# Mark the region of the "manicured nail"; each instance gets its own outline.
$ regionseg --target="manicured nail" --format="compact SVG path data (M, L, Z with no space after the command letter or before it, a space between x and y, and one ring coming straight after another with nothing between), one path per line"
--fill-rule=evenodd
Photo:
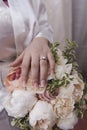
M38 83L35 82L34 85L35 88L38 88Z
M45 87L46 85L46 81L45 80L41 80L41 87Z
M54 70L51 70L51 75L54 75Z
M23 87L26 88L26 83L27 82L23 81Z

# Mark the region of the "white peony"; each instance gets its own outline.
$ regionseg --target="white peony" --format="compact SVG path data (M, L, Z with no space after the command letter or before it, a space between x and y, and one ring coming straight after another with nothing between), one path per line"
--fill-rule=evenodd
M72 96L75 101L77 102L81 99L83 95L84 83L78 76L77 74L73 74L75 75L70 75L70 79L71 77L72 79L68 85L64 87L64 86L59 88L59 96L64 97L68 97Z
M37 99L34 94L34 93L24 90L14 90L12 94L9 95L7 99L4 103L4 106L6 110L8 113L8 115L16 118L20 117L24 117L28 112L29 111L31 110L34 105L37 101Z
M73 129L75 125L78 121L78 119L75 112L70 113L67 117L66 117L62 119L59 119L57 125L60 129L64 130L68 130Z
M74 86L73 96L76 102L77 101L78 102L82 97L83 96L84 82L79 78L78 74L74 74L74 76L73 74L74 80L77 80L77 83L75 83L75 81L72 81Z
M47 130L51 129L54 125L56 121L56 117L53 111L52 105L44 101L38 101L32 110L29 115L29 122L32 127L36 129L43 130Z
M74 86L71 82L70 84L64 87L64 86L59 88L59 96L62 97L69 97L73 96Z

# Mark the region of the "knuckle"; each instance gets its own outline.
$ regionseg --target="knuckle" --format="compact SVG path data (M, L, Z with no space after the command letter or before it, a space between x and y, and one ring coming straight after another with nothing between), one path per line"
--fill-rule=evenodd
M38 79L36 78L32 78L33 83L37 82L38 84Z
M26 70L28 66L27 64L22 64L22 69Z
M28 68L24 67L22 69L21 77L26 77L27 75L28 70L26 69Z
M41 61L40 63L42 67L46 66L47 62L46 64L46 61Z
M22 75L21 73L21 77L25 78L27 75L26 71L23 70Z
M38 65L36 63L32 63L32 68L36 68L34 69L38 68Z

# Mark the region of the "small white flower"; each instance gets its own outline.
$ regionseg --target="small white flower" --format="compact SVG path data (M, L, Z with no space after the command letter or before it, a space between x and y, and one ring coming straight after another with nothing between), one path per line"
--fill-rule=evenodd
M66 117L62 119L59 119L57 125L60 129L64 130L68 130L73 129L75 125L78 121L78 119L75 112L70 113L67 117Z
M8 115L16 118L20 117L24 117L32 108L37 101L37 99L33 93L25 90L16 90L11 94L10 94L4 104L4 106L6 110L8 113Z
M38 101L34 107L31 111L29 115L29 121L30 125L34 128L36 128L40 130L47 130L53 127L56 121L56 117L53 111L52 105L44 101Z

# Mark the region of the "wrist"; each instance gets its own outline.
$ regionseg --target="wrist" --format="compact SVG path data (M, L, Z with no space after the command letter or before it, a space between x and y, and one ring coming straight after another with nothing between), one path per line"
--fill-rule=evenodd
M49 42L46 38L42 37L37 37L33 39L32 43L34 43L37 44L35 43L47 44L47 46Z

